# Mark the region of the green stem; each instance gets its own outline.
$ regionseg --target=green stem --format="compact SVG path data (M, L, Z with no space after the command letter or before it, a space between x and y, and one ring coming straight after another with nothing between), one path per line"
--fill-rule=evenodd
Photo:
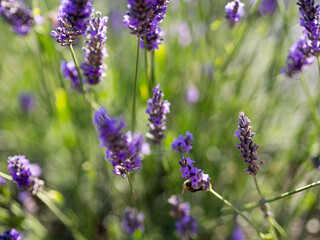
M230 207L236 212L247 222L251 225L253 226L252 222L237 208L230 203L230 202L225 199L219 194L216 192L211 188L208 191L210 192L216 197L225 203L226 205Z
M38 192L37 196L56 216L64 225L70 229L73 235L76 240L86 240L81 233L77 230L73 224L73 221L68 218L50 199L47 195L47 193L43 191L39 192Z
M73 48L72 44L71 43L69 47L70 51L70 52L72 56L72 58L74 62L78 75L79 82L81 89L82 92L84 92L83 85L81 72L79 66L76 55Z
M150 88L154 88L155 86L155 54L154 49L151 53L151 81L152 87Z
M264 212L269 224L269 226L270 232L273 237L273 240L278 240L278 239L273 223L273 219L270 214L271 213L268 213L267 205L266 205L264 196L262 194L260 189L255 175L253 176L256 188L260 196L263 207L262 205L261 210L262 211Z
M148 67L149 69L148 64L148 51L146 47L146 43L145 45L145 49L144 53L145 61L145 73L148 84L149 96L151 96L152 92L152 85L150 77L149 79L149 74L148 69L149 71ZM147 37L145 34L144 39L145 44L147 41Z
M304 91L305 94L307 98L308 104L311 114L313 120L315 125L316 125L317 131L318 132L320 128L320 126L317 115L316 110L316 106L313 99L310 91L306 81L303 75L301 73L300 78L300 82Z
M9 175L4 173L0 172L0 176L4 178L9 181L12 181L12 176Z
M135 131L136 117L136 99L137 85L138 69L139 63L139 59L140 41L140 36L138 36L137 45L136 62L135 76L134 85L134 90L132 106L132 133L136 132Z
M246 36L249 29L249 26L255 21L253 21L255 13L256 13L261 2L261 0L257 0L255 4L250 10L249 13L248 22L243 25L240 31L240 35L235 41L234 47L232 51L227 57L221 69L221 73L224 73L230 63L237 52L238 51L240 50L240 47L244 40L245 36Z
M130 186L132 199L132 206L135 207L136 205L135 198L135 194L132 181L130 173L127 174L128 178L128 181Z

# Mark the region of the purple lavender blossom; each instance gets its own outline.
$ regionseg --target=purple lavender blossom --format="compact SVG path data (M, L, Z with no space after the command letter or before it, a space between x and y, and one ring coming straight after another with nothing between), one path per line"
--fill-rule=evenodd
M257 151L259 147L259 145L253 143L253 138L255 134L251 132L251 126L248 125L252 122L243 114L245 113L241 112L240 111L238 118L239 119L238 130L235 131L235 135L234 136L238 137L240 143L237 143L236 148L237 148L241 151L240 157L243 158L244 162L247 165L248 169L244 171L249 174L254 176L258 173L260 166L264 164L263 160L259 162L259 157Z
M225 16L229 23L230 27L232 27L237 23L241 20L240 19L244 16L244 4L239 0L235 0L231 2L228 2L226 6L225 7L226 14Z
M39 179L38 177L32 174L32 166L30 166L29 160L26 159L24 155L16 155L18 156L9 157L8 160L8 170L10 174L12 177L13 181L15 181L20 189L23 189L28 191L35 195L38 191L42 190L44 183L44 181Z
M231 239L232 240L246 240L245 234L240 226L236 226L233 231L233 233Z
M34 24L35 23L31 9L27 8L21 1L11 0L1 0L0 3L0 14L4 20L5 21L9 24L11 25L11 27L12 31L18 34L23 36L27 35L31 28Z
M94 120L94 125L96 125L96 128L99 133L99 138L102 146L107 148L106 155L106 159L111 163L114 168L113 172L117 175L122 175L123 178L125 178L127 173L135 171L141 169L141 158L138 153L139 151L138 147L138 143L134 141L129 141L127 136L123 135L122 131L125 126L125 124L122 118L116 119L117 118L112 118L108 115L106 110L102 106L99 110L95 111Z
M187 88L186 97L187 102L192 104L197 102L199 99L199 91L197 87L193 85L192 85Z
M298 0L297 5L299 5L299 12L301 15L300 22L301 26L305 28L305 33L307 34L309 41L308 43L310 47L310 51L314 56L318 56L320 53L320 23L319 6L315 5L315 1L313 0Z
M6 183L6 179L0 176L0 185L2 185L2 186Z
M142 212L138 212L137 209L128 207L126 207L125 212L122 219L122 226L126 233L131 234L132 234L137 230L143 231L144 229L143 220L144 222L144 215Z
M149 131L146 136L150 139L151 143L155 145L161 145L162 139L165 137L164 132L166 129L166 114L170 112L170 104L167 100L163 100L163 98L164 94L159 90L160 86L160 84L158 84L153 90L153 97L148 100L147 105L146 113L149 114Z
M158 49L158 46L161 42L163 34L161 30L158 25L162 21L165 16L166 11L170 0L128 0L127 13L124 17L123 24L131 30L131 34L133 34L140 38L140 46L149 50L153 50Z
M181 166L180 170L182 173L182 177L186 179L187 179L184 184L185 184L186 189L192 192L200 191L201 190L205 191L209 189L210 188L210 184L209 179L210 179L209 175L204 173L204 171L193 166L194 160L193 162L190 158L186 158L181 155L181 160L179 161L179 165Z
M168 201L172 206L172 210L170 211L170 215L178 220L175 224L176 227L178 232L184 239L188 239L196 235L198 230L198 224L196 220L190 215L190 205L187 203L182 201L182 199L176 195L172 195L168 200Z
M33 198L31 193L27 191L24 191L19 193L18 198L19 200L23 205L24 210L28 212L29 213L33 213L37 212L38 208L37 204Z
M172 150L174 150L181 154L185 153L189 153L189 152L192 148L193 136L188 130L186 133L186 137L185 137L181 135L178 138L174 139L173 143L171 144Z
M22 240L23 238L18 232L18 231L13 228L9 231L7 231L2 234L4 235L0 235L0 240Z
M290 77L294 77L298 75L303 69L304 66L307 65L312 64L314 60L314 58L311 54L311 49L308 45L306 36L301 36L299 42L292 45L289 51L289 53L287 59L287 66L281 71L284 73L288 76Z
M61 44L61 46L68 46L71 44L75 44L78 38L85 33L86 27L93 8L92 5L92 0L61 0L61 3L58 15L59 26L56 30L51 32L51 36L57 38L57 42Z
M82 91L79 78L78 77L78 73L76 69L75 65L73 61L69 62L63 61L62 60L60 69L62 73L64 78L69 79L71 82L71 88L75 90L80 92Z
M94 85L100 82L105 73L106 68L106 64L103 62L104 58L108 56L105 45L107 37L106 38L107 30L106 25L108 21L108 17L101 17L101 12L96 12L96 14L92 14L91 18L88 25L86 32L86 37L85 46L83 50L85 58L85 62L80 66L83 70L89 84Z
M26 93L21 93L19 97L19 103L21 111L25 114L30 114L34 109L36 104L36 100L34 96L30 93L24 92Z
M277 0L262 0L259 7L259 11L261 15L272 14L277 8L278 7Z

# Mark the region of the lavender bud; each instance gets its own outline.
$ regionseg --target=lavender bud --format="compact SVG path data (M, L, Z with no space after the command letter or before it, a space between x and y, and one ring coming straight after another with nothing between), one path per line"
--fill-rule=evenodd
M31 9L27 8L21 1L11 0L1 0L0 3L0 14L4 20L5 21L12 26L11 28L13 32L23 36L27 35L31 28L34 24L35 23Z
M300 25L305 28L305 33L307 34L308 38L310 41L308 43L310 47L310 51L314 56L318 56L320 53L320 26L319 21L320 21L318 5L315 6L315 1L313 0L298 0L297 5L299 5L299 13L300 13L302 17L300 19Z
M152 144L157 145L161 145L162 139L165 137L164 132L166 129L166 114L170 112L170 103L166 100L163 101L163 98L164 94L159 90L160 86L160 84L158 84L153 90L153 98L148 99L146 113L149 114L149 131L147 134L147 138L149 138Z
M181 160L179 161L179 165L181 166L180 170L182 173L182 177L186 179L187 179L184 184L185 184L186 189L191 192L194 192L202 190L205 191L209 189L210 189L210 184L209 179L210 179L209 175L204 173L204 171L193 166L194 160L193 162L190 158L186 158L181 155Z
M0 240L22 240L23 238L18 232L18 231L13 228L11 230L3 233L3 235L0 235Z
M171 143L172 150L174 150L181 154L185 153L189 153L189 152L192 148L193 136L188 130L186 133L186 137L180 135L176 140L175 138L172 144Z
M198 224L196 220L190 215L190 206L188 203L181 201L183 200L176 195L172 195L168 200L168 201L172 206L172 210L170 211L170 215L179 220L175 223L175 225L179 234L184 238L188 239L197 235L198 229Z
M246 240L245 234L241 227L237 225L233 230L232 236L231 240Z
M128 234L132 234L137 230L143 231L144 229L143 220L144 222L144 214L141 212L138 213L137 209L128 207L126 207L125 210L125 212L122 219L122 226L126 233L127 232Z
M117 118L112 118L108 115L106 110L102 106L99 110L95 111L94 120L94 124L96 128L99 133L99 138L102 146L107 148L106 155L106 159L111 163L114 168L113 172L117 175L122 175L125 179L127 172L138 171L141 167L141 158L139 155L138 143L132 140L128 140L127 136L123 135L122 130L125 126L125 124L122 118L116 119Z
M235 0L231 2L228 2L226 6L225 7L226 14L225 16L229 23L230 27L232 27L237 23L241 20L240 19L244 16L244 3L240 2L240 0Z
M260 5L259 7L259 11L261 15L272 14L277 8L278 7L277 0L262 0Z
M25 114L30 114L34 109L36 104L36 100L34 96L30 93L24 92L26 93L21 93L19 97L19 103L21 111Z
M17 184L17 186L21 189L27 190L28 191L35 195L39 192L38 191L42 190L44 183L44 181L39 179L37 176L32 174L34 171L28 160L22 155L16 155L18 156L9 157L8 160L8 170L13 179Z
M284 73L289 77L294 77L298 75L303 69L304 66L307 65L312 64L314 60L314 58L311 54L311 49L308 45L307 39L306 36L301 36L299 42L292 45L289 51L289 53L287 59L287 66L281 71Z
M244 161L248 168L245 172L254 176L258 173L259 167L265 163L262 161L257 161L259 160L259 156L258 155L257 150L260 146L258 144L254 144L253 141L254 133L251 133L251 126L248 125L252 122L243 114L245 113L241 112L240 111L238 118L239 119L238 130L235 131L235 136L239 139L240 143L237 143L236 148L237 148L241 151L240 157L242 157Z
M85 46L83 50L85 58L85 62L80 66L84 71L84 75L86 76L88 83L93 85L99 83L104 76L106 68L106 64L103 62L104 58L108 56L105 45L107 37L106 38L107 30L106 25L108 21L108 17L101 17L101 12L96 12L96 17L94 13L92 15L87 28L86 33L86 37Z
M75 90L80 92L82 91L79 78L78 77L78 73L75 66L74 61L70 62L63 61L62 60L60 69L62 73L64 78L69 79L71 83L71 88Z
M68 46L71 44L75 44L78 38L85 33L87 23L92 11L92 0L62 0L61 3L58 15L59 26L56 30L51 32L51 36L57 38L57 42L61 44L61 46Z

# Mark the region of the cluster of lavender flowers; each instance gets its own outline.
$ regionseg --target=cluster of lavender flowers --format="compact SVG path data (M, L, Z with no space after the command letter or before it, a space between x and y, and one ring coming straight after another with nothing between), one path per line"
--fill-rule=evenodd
M75 44L78 38L85 33L86 27L87 27L88 19L90 16L93 8L92 5L92 0L62 0L61 3L58 15L59 26L56 30L51 32L51 36L57 38L57 42L61 44L61 46L68 46L71 44Z
M170 112L170 104L167 100L163 100L164 95L160 89L160 84L158 84L153 90L153 97L148 100L147 105L146 113L149 114L149 131L147 134L147 138L150 139L151 143L155 145L161 145L162 139L165 137L164 132L166 129L166 114Z
M140 38L140 46L149 50L153 50L158 49L158 46L161 42L162 38L162 34L161 30L158 25L162 21L165 16L166 11L170 0L128 0L128 5L127 7L128 11L123 20L125 26L131 30L131 34L133 34Z
M9 157L8 160L8 170L11 176L12 176L12 180L16 182L18 187L21 189L26 190L30 192L35 195L36 194L41 190L42 190L44 183L45 182L37 177L39 177L41 173L41 168L36 165L34 165L30 164L29 160L24 157L26 156L22 155L16 155L18 156Z
M190 158L186 158L181 155L181 160L180 158L179 165L181 166L180 170L182 173L182 177L186 179L187 179L184 184L188 191L193 192L199 191L201 190L205 191L209 189L210 189L210 184L209 179L210 179L209 175L204 173L204 171L193 166L194 160L193 162Z
M238 130L235 131L235 135L234 136L238 137L240 143L237 143L236 148L237 148L241 151L240 157L243 158L245 164L246 164L248 168L244 171L249 174L254 176L258 173L260 166L264 164L264 162L263 161L259 161L259 157L257 151L259 147L259 145L253 143L253 138L255 134L251 132L251 126L249 126L251 122L244 114L243 112L240 112L238 118L239 119Z
M5 21L12 26L12 31L13 31L18 34L23 36L27 35L31 28L34 24L35 23L33 15L31 9L27 8L21 1L11 0L1 0L0 3L0 14L4 20Z
M125 124L122 118L116 119L117 118L112 118L108 115L106 110L102 107L94 113L94 123L99 133L99 138L102 146L107 148L106 155L106 159L111 163L114 168L113 172L117 175L122 175L123 178L125 178L127 173L135 171L140 169L141 165L141 157L138 155L141 150L141 137L128 137L132 135L130 133L126 135L122 134L122 129L125 128Z
M125 210L125 212L122 219L122 226L126 233L127 232L128 234L132 234L137 230L143 231L144 229L143 220L144 222L144 215L142 212L138 212L137 209L128 207L126 207Z
M320 53L320 21L319 8L318 4L316 7L314 0L298 0L297 4L299 5L299 11L301 15L300 22L301 26L305 28L305 33L307 34L309 41L308 43L310 47L310 51L314 56L318 56Z
M188 130L185 137L180 135L178 138L174 139L174 140L171 146L172 148L172 150L174 150L181 154L186 153L190 153L188 152L192 149L193 135Z
M106 64L103 63L104 58L107 57L107 53L105 45L107 36L106 38L107 29L106 25L108 21L108 17L101 17L101 12L96 12L96 17L94 13L92 15L87 28L86 33L85 47L83 49L85 58L85 62L80 66L83 70L89 84L95 84L99 83L104 75L104 72L106 68Z
M0 240L22 240L23 238L18 232L18 231L13 228L9 231L7 231L2 234L4 235L0 235Z
M298 75L302 70L305 65L308 65L313 63L314 59L310 51L312 49L308 46L307 37L305 36L301 36L299 42L292 45L289 51L286 64L288 65L282 70L286 75L290 77L294 77Z
M226 14L225 16L229 23L230 27L232 27L237 23L241 20L240 19L244 16L244 3L240 2L240 0L235 0L231 2L228 2L226 6L225 7Z
M196 220L190 215L190 205L187 203L182 201L182 199L176 195L172 195L168 200L169 204L173 205L172 206L172 210L170 211L170 215L178 220L175 224L176 227L178 232L183 238L184 239L188 239L197 235L198 229L198 224Z

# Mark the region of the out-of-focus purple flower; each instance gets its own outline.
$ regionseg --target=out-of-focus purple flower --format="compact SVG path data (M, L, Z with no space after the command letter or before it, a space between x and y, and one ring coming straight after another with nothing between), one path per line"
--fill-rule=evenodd
M117 10L112 10L109 14L109 22L111 30L115 32L116 33L120 33L123 28L123 26L122 22L123 16L121 12Z
M186 158L181 155L181 160L179 161L179 165L181 166L180 170L182 173L182 177L186 179L187 179L184 184L185 184L186 189L192 192L200 191L201 190L205 191L209 189L210 188L210 184L209 179L210 179L209 175L204 173L204 171L193 166L194 160L193 162L190 158Z
M26 191L24 191L19 193L18 198L19 200L23 205L24 210L30 213L34 213L37 212L38 208L37 204L33 198L30 192Z
M56 30L51 32L51 36L57 38L57 42L61 44L61 46L68 46L71 44L75 44L78 38L85 33L86 27L88 22L88 18L89 18L93 9L92 4L92 0L61 0L61 3L58 15L59 26Z
M25 92L19 95L19 103L21 111L26 114L30 114L34 109L36 104L36 100L33 94Z
M22 240L23 238L18 232L18 231L13 228L9 231L7 231L2 234L4 235L0 235L0 240Z
M138 212L137 209L128 207L126 207L125 210L125 212L122 219L122 226L126 233L131 234L132 234L137 230L143 231L144 229L143 220L144 222L144 215L142 212Z
M138 133L134 133L134 135L133 136L131 131L129 131L126 133L126 137L129 144L130 151L135 152L139 152L142 154L149 154L150 152L150 148L149 144L144 141L143 136L142 134Z
M196 220L190 215L190 205L187 203L182 201L182 199L176 195L172 195L168 200L168 201L172 206L172 210L170 211L170 215L178 220L175 224L176 227L179 234L183 237L187 239L196 235L198 230L198 224Z
M31 9L27 8L21 1L11 0L1 0L0 3L0 14L4 20L5 21L9 24L11 25L11 27L12 31L18 34L23 36L27 35L31 28L34 24L35 23Z
M246 240L245 234L240 226L237 225L234 229L233 231L231 240Z
M162 39L162 33L158 25L162 21L165 16L166 11L170 0L128 0L127 13L124 17L123 24L131 30L131 34L133 34L140 38L140 46L148 50L152 50L157 49ZM145 44L145 40L147 41Z
M99 133L99 138L102 146L107 148L106 155L106 159L111 163L114 168L113 172L117 175L121 175L125 179L127 172L132 172L141 169L141 158L139 155L139 143L135 141L132 137L130 143L128 140L128 136L123 135L122 131L125 126L125 124L122 118L116 119L117 118L112 118L108 115L106 110L102 106L99 110L95 111L94 120L94 124L96 128Z
M158 84L153 90L153 97L148 100L147 105L146 113L149 114L149 131L147 134L147 138L149 138L152 144L157 145L161 145L162 139L165 137L164 132L166 129L166 114L170 112L170 104L167 100L163 100L163 98L164 94L159 90L160 88L160 84Z
M320 169L320 156L315 156L317 157L313 157L312 156L311 161L314 167L318 169L319 171Z
M261 15L272 14L277 8L278 7L277 0L262 0L260 5L259 7L259 11Z
M6 179L0 176L0 185L4 185L6 183Z
M78 77L78 73L76 69L75 65L73 61L69 62L63 61L62 60L60 69L62 73L64 78L69 79L71 82L71 88L75 90L80 92L82 91L81 88L80 81Z
M189 153L189 152L192 148L193 136L188 130L185 137L181 135L178 138L174 139L173 143L171 144L172 150L174 150L181 154L185 153Z
M103 76L105 76L106 64L103 62L104 58L108 56L106 49L106 39L107 29L106 25L108 21L108 17L101 17L101 12L97 12L92 15L87 28L86 33L86 37L85 46L83 50L85 58L85 62L80 66L83 70L89 84L94 85L100 82Z
M29 161L22 155L16 155L18 156L9 157L8 160L8 170L13 179L17 184L18 187L22 189L26 190L32 193L33 194L37 194L38 191L42 190L44 183L44 181L39 179L38 177L32 174L32 172Z
M305 32L307 35L309 40L308 43L309 44L312 55L317 56L320 54L320 23L319 6L315 5L315 1L313 0L298 0L297 5L299 5L299 12L301 15L300 22L301 26L305 28Z
M186 98L187 102L192 103L192 104L197 102L199 99L199 91L197 87L193 85L187 87Z
M190 45L192 41L192 37L191 35L190 28L187 22L183 23L179 26L179 32L178 43L182 46L184 47Z
M253 138L255 134L251 132L251 126L248 125L252 122L243 114L245 113L241 112L240 111L238 118L239 119L238 130L236 130L235 136L239 138L240 143L237 143L236 148L237 148L241 151L240 157L243 158L245 164L246 164L248 168L244 171L249 174L254 176L258 173L260 166L264 164L263 160L259 161L259 157L257 151L259 147L259 145L253 143Z
M231 2L228 2L226 6L225 7L226 14L225 16L229 23L230 27L232 27L237 23L239 22L242 17L243 17L245 12L244 9L244 3L240 2L240 0L235 0Z
M287 66L281 71L284 73L288 76L290 77L294 77L298 75L303 69L304 66L307 65L312 64L314 60L314 58L311 53L311 49L308 45L307 39L306 36L301 36L299 42L292 45L289 51L289 53L287 59Z

